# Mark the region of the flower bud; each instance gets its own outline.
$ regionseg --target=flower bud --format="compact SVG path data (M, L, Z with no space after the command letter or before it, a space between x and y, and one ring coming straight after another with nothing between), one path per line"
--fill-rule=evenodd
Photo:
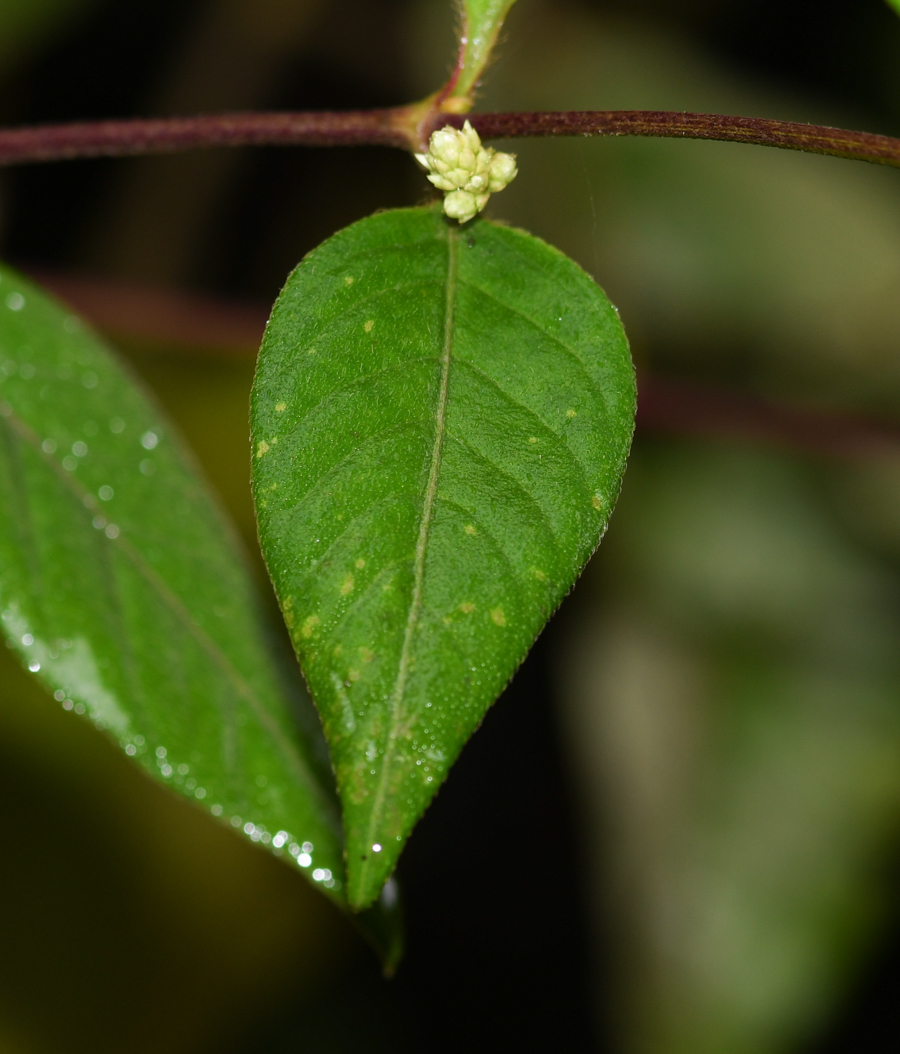
M475 195L463 190L456 190L447 194L444 200L443 207L444 213L451 218L463 223L473 218L479 210Z
M491 192L497 192L503 189L515 178L518 173L515 155L499 152L491 158L489 169L490 177L489 188Z
M427 177L434 186L447 194L444 204L445 214L463 223L469 220L485 207L491 193L501 190L517 175L517 169L514 155L498 153L489 147L483 147L476 131L467 120L461 131L449 126L432 133L427 153L415 155L417 161L428 173Z

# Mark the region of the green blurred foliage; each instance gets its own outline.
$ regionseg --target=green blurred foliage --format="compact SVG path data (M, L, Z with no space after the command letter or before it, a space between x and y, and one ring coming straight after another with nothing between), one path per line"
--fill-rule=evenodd
M560 672L573 746L579 756L589 815L596 826L597 908L611 922L620 952L616 1015L626 1051L754 1054L790 1050L827 1023L847 980L889 913L890 894L880 860L900 821L900 664L896 644L900 626L900 581L895 567L866 550L840 520L826 474L782 457L731 447L672 443L640 446L633 454L615 525L582 593Z

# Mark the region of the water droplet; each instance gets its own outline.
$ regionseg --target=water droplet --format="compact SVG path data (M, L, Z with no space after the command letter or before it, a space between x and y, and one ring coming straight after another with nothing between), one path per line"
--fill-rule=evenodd
M63 708L68 711L72 710L74 705L72 699L65 699L62 704Z
M161 759L166 757L167 753L167 749L161 746L155 751L157 757Z
M84 704L79 702L80 703L75 704L74 709L75 713L82 715L85 713L85 708Z
M99 487L98 495L102 501L108 501L112 499L114 495L114 491L112 487L106 485Z
M118 526L114 524L109 524L105 529L105 533L108 538L113 540L119 537L120 531Z
M58 690L54 692L54 699L59 702L62 702L65 698L65 692L61 691L62 690Z
M25 305L25 298L20 292L11 292L6 299L6 303L8 308L13 311L20 311Z
M158 444L158 436L152 431L146 431L140 439L141 444L145 449L150 450L154 449Z
M314 881L321 881L325 879L326 875L326 871L324 869L318 868L312 872L312 877Z
M139 467L141 473L147 476L153 475L155 472L155 465L151 459L145 459L140 462Z
M92 389L96 387L98 382L98 378L97 374L91 371L87 371L82 377L82 383L85 388Z
M41 668L41 664L38 662L31 662L28 667L29 671L33 673L39 672Z
M211 808L212 814L216 816L220 816L223 810L221 804L214 804Z
M139 735L134 736L134 741L136 745L141 746L143 745L145 741L143 736Z
M305 840L302 844L301 848L304 853L311 854L314 848L313 843Z
M112 433L119 434L125 429L125 423L123 419L119 417L113 417L109 423L109 428Z
M133 756L136 754L137 748L133 744L129 744L125 748L126 755Z
M306 853L299 853L297 856L297 861L298 865L305 868L310 866L312 862L312 858L310 854Z
M205 797L206 793L205 789L199 786L194 793L197 799L202 799Z
M74 443L72 447L72 453L80 458L86 456L88 452L88 448L87 444L79 440Z
M30 634L26 633L21 639L22 644L27 647L33 645L34 641L34 637Z
M57 443L51 438L43 440L42 447L43 451L48 454L53 454L57 448Z
M93 518L92 523L95 529L101 530L107 525L107 521L102 515L98 515Z
M375 853L380 853L382 849L381 845L377 843L376 843L372 845L372 851Z

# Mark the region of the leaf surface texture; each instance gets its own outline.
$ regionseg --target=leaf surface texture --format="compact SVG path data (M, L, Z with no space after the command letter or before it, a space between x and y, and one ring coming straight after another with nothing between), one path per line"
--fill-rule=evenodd
M338 809L320 731L297 678L272 644L259 601L235 537L164 416L79 320L15 273L2 268L0 276L0 620L9 645L67 709L86 714L155 777L266 847L298 862L336 897L342 896L342 844Z
M430 208L385 212L353 225L310 254L293 273L276 305L262 346L252 401L254 491L264 554L329 741L343 807L350 906L362 907L372 901L396 863L401 847L453 762L598 544L618 491L633 427L634 377L625 336L615 310L594 282L566 257L526 233L478 220L461 230Z

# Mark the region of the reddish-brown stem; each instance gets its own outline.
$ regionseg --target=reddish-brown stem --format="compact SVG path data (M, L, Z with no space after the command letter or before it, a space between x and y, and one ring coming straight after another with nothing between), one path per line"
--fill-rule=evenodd
M790 122L718 115L656 111L565 111L559 112L509 113L479 114L469 119L483 138L545 137L550 136L628 136L701 139L752 144L834 156L900 167L900 139L868 133ZM460 126L464 117L447 119Z
M243 113L157 119L115 120L17 128L0 130L0 166L81 158L175 152L209 147L255 145L352 146L375 145L405 148L410 147L409 108L347 112L275 113Z
M333 146L379 145L418 150L433 129L448 123L460 126L466 117L441 113L420 104L408 107L351 112L225 114L183 118L91 122L0 130L0 166L78 158L172 152L216 146L271 145ZM703 139L754 144L841 157L900 167L900 139L875 134L773 120L703 114L645 111L480 113L468 117L484 139L559 136L630 136Z

